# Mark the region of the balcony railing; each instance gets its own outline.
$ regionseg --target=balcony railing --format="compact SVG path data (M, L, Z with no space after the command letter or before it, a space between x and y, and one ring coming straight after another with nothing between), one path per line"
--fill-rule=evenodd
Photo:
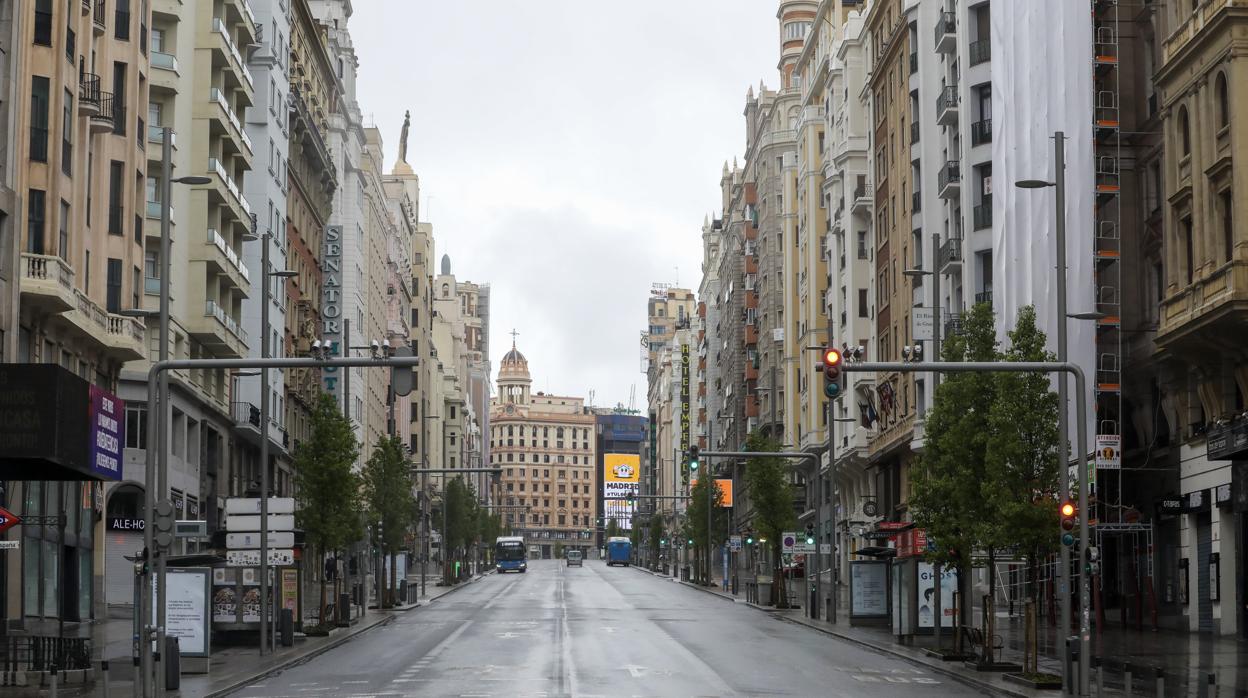
M989 61L991 57L990 40L984 39L970 43L969 48L969 61L972 66Z
M22 269L23 277L44 282L54 280L64 291L73 291L74 271L64 260L57 256L28 253L21 253L23 262Z
M93 15L93 23L97 31L102 32L106 26L106 15L105 0L95 0Z
M973 223L976 230L991 228L993 219L992 214L992 199L991 195L986 195L983 199L982 203L974 207L973 212Z
M160 295L160 279L153 277L144 277L144 293L147 295Z
M917 73L918 67L918 56L917 52L912 52L909 56L909 71L911 75Z
M938 186L942 197L952 193L953 188L959 185L961 180L960 169L960 162L956 160L949 160L940 169L938 173Z
M939 15L935 28L934 37L937 52L945 52L949 50L951 44L956 44L955 38L956 30L956 15L952 12L942 11Z
M139 319L117 314L107 314L107 331L109 335L134 341L140 345L145 344L145 323Z
M912 122L910 126L910 142L912 145L920 142L921 133L920 124L917 122Z
M975 300L976 304L985 303L991 305L993 301L993 292L990 290L986 290L975 294Z
M215 87L210 89L209 101L216 103L222 108L226 115L228 120L234 127L236 131L249 150L254 150L251 140L244 130L241 122L229 104L223 93Z
M261 422L261 412L259 407L248 402L241 401L230 403L231 415L233 420L236 425L248 425L253 426L259 429Z
M990 143L992 140L992 124L991 119L984 119L971 124L971 140L973 146Z
M958 85L947 85L940 90L936 102L937 119L939 124L948 125L956 121L958 114L958 106L959 102L958 89Z
M246 65L231 36L223 20L219 18L213 17L212 30L222 36L228 53L235 59L236 71L241 79L254 89L254 83L249 71L246 69Z
M80 74L79 87L79 107L80 113L89 107L93 111L98 111L100 107L101 95L100 79L98 75L87 73Z
M218 248L227 259L239 272L243 278L249 280L249 273L247 267L241 260L236 252L214 228L207 228L207 242Z
M151 67L154 68L177 72L179 67L176 56L167 53L156 51L151 51L150 58Z
M938 262L938 272L942 273L949 267L961 264L963 257L963 242L962 238L950 238L943 241L939 249Z
M216 157L210 157L208 167L209 174L215 174L220 177L228 190L238 202L243 211L247 214L248 218L252 216L250 207L237 185L232 178L227 172L221 162Z
M912 213L920 213L922 209L921 205L922 203L922 196L920 191L914 191L912 194L912 207L911 209Z
M162 126L152 125L147 125L148 142L150 143L163 145L163 136L164 132ZM177 148L176 137L176 132L171 132L171 147Z
M228 312L214 300L207 300L206 305L205 316L214 318L223 325L233 334L242 341L246 342L246 332L235 320Z

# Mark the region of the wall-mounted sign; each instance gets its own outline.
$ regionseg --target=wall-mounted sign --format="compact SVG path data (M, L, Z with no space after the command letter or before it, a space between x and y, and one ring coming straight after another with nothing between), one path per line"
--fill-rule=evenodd
M1176 515L1183 512L1183 498L1176 496L1171 496L1157 500L1155 504L1158 515Z
M1232 490L1230 482L1217 487L1215 491L1215 505L1219 507L1230 506L1232 503Z
M1185 496L1185 502L1184 511L1188 513L1198 513L1207 512L1210 507L1210 499L1208 490L1201 490L1192 491Z
M136 518L114 517L107 518L107 530L112 531L143 531L145 527L145 520Z
M681 401L680 422L681 426L680 439L681 454L687 453L691 442L690 429L691 420L690 413L690 348L688 344L681 344L681 378L680 397Z
M915 340L920 341L932 341L934 337L935 327L933 307L916 307L912 309L912 335Z
M208 568L169 568L166 579L166 634L178 638L180 655L192 657L208 657L210 650L209 614L210 582L212 570ZM157 603L153 597L153 607Z
M322 257L322 300L321 313L323 329L322 339L330 344L332 354L337 355L343 339L343 330L342 323L345 299L343 294L342 253L343 247L341 226L327 226ZM339 395L339 376L337 367L327 367L322 370L323 389L332 395Z
M120 398L92 384L89 388L89 463L91 470L103 479L114 480L121 479L121 456L124 439L124 404Z
M1105 469L1116 470L1121 469L1121 435L1111 434L1096 434L1095 466L1099 469Z

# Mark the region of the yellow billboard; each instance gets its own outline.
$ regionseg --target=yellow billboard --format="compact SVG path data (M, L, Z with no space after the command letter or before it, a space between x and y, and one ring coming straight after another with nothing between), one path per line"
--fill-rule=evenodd
M640 456L636 454L604 454L603 492L604 500L604 522L614 519L620 529L631 529L631 518L634 507L630 506L626 500L640 493Z

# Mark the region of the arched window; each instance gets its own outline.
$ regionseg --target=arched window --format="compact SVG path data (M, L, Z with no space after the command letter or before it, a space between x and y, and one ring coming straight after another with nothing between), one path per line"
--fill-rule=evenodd
M1224 127L1229 125L1230 121L1230 108L1227 83L1225 73L1219 73L1216 79L1215 86L1215 91L1218 107L1218 120L1219 127Z
M444 283L442 287L442 298L449 298L449 284Z
M1180 107L1178 122L1178 127L1180 131L1181 151L1181 155L1189 155L1191 150L1190 145L1190 132L1188 114L1186 107Z

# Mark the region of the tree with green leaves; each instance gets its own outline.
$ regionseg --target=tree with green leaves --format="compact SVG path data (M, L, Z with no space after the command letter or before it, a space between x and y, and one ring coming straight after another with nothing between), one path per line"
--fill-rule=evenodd
M332 396L322 394L310 417L310 438L297 445L293 458L298 506L296 512L296 522L320 560L363 537L359 477L351 470L360 452L350 421L343 416ZM319 614L322 626L326 624L326 579L321 575Z
M1038 562L1055 550L1061 461L1058 454L1059 434L1057 424L1059 402L1050 385L1050 376L1038 373L1001 373L996 375L997 388L989 422L991 433L986 455L986 476L981 485L981 497L996 502L996 525L985 528L982 543L989 552L989 589L995 588L995 550L1014 549L1028 561L1029 575L1033 575ZM1016 325L1008 334L1010 346L1003 357L1008 361L1052 361L1056 358L1045 350L1045 334L1037 328L1035 308L1028 305L1020 311ZM1025 637L1026 656L1032 656L1034 638ZM1038 585L1031 583L1029 588L1034 601L1038 595ZM992 613L985 615L992 623Z
M784 459L777 457L759 457L749 459L746 466L745 485L754 514L752 525L759 535L770 543L773 573L771 603L777 607L788 605L783 586L781 533L796 525L796 516L793 509L793 493L789 481L789 467ZM748 437L745 451L775 452L780 450L780 444L755 431Z
M724 542L728 535L728 510L723 506L725 495L714 477L698 477L690 492L690 497L686 513L690 533L696 547L702 557L701 564L695 567L703 584L709 584L711 577L711 562L713 549ZM708 498L710 498L711 524L708 533Z
M649 525L649 544L651 551L651 557L656 563L659 559L662 548L662 542L666 535L664 523L662 517L656 514L652 516Z
M462 553L477 537L477 508L476 499L471 487L460 477L452 477L445 483L443 497L446 510L445 518L447 530L443 532L444 582L451 583L456 577L453 571L452 558L462 559Z
M369 521L380 523L381 535L378 541L381 553L390 557L391 564L389 585L379 602L384 607L393 606L393 594L397 587L397 572L394 554L404 546L406 534L415 517L415 504L409 467L401 440L393 437L381 437L361 474L365 504L368 508Z
M996 502L982 497L981 486L987 475L986 453L990 437L990 415L995 399L996 373L951 373L943 378L936 391L932 408L927 411L924 420L925 448L910 470L911 490L909 500L915 521L938 546L927 556L935 566L937 580L942 566L954 566L961 586L969 577L972 551L980 544L987 529L996 525ZM941 357L947 361L997 361L1000 357L991 306L982 302L973 307L963 318L963 331L945 338Z
M620 529L616 519L613 517L609 519L606 530L606 535L608 539L615 537L620 535Z

